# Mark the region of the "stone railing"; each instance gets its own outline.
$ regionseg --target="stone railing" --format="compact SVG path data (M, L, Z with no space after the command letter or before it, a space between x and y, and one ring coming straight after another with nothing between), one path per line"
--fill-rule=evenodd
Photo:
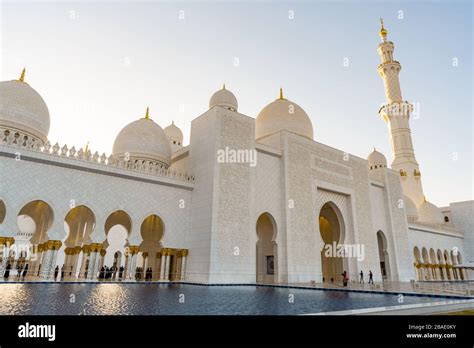
M4 145L8 146L21 148L60 157L73 159L85 162L89 162L134 171L187 182L195 182L194 176L186 173L182 173L168 169L165 166L154 161L129 159L131 160L118 159L112 156L107 156L104 152L101 156L97 151L93 153L86 147L85 149L81 148L78 150L73 146L69 149L67 145L60 146L58 143L51 145L49 141L44 145L28 136L15 131L10 132L6 131L0 135L0 145Z
M447 223L439 223L433 222L419 221L418 218L412 216L408 216L408 222L414 224L443 230L453 232L460 234L462 234L462 232L458 229L452 226Z

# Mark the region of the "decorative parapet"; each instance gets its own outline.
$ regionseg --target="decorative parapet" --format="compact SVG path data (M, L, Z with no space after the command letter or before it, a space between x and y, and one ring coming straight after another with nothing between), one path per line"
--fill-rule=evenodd
M88 147L77 150L73 145L70 149L66 144L61 147L58 143L52 145L49 141L43 145L27 136L15 131L7 131L0 135L0 145L21 148L58 157L68 158L80 161L87 162L129 170L153 175L192 183L196 180L191 174L183 173L169 169L164 166L153 161L143 160L128 160L114 158L112 155L108 156L104 153L101 156L97 151L93 153Z

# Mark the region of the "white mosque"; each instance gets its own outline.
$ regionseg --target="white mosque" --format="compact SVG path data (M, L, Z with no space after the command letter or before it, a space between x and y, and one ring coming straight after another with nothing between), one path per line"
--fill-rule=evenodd
M50 115L45 101L25 80L24 70L19 80L0 82L0 242L3 251L0 266L0 275L9 267L28 265L28 276L38 280L52 280L56 266L65 270L64 279L96 280L103 265L124 267L123 279L135 279L137 267L151 270L152 280L212 283L299 283L339 281L344 270L354 279L361 270L373 272L375 281L443 280L456 281L469 279L469 262L474 260L473 201L457 202L440 208L428 201L422 187L422 174L415 155L409 121L413 108L402 96L399 81L400 63L393 58L394 45L388 38L382 22L378 52L382 61L377 70L385 87L386 103L378 112L388 126L393 159L390 168L384 155L375 150L364 159L315 141L311 120L301 106L285 98L281 89L279 98L266 105L255 118L239 113L237 98L225 86L210 97L209 109L191 122L190 144L185 146L181 130L174 123L164 129L148 115L125 126L115 138L111 155L94 153L88 148L52 144L48 138Z

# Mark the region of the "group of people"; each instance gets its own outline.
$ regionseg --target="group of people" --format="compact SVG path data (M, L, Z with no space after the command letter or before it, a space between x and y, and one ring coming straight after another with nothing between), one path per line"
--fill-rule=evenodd
M346 287L348 283L349 279L349 274L347 271L343 271L343 273L341 274L343 278L343 286ZM369 277L368 284L374 284L373 279L373 274L371 270L370 269L368 275ZM361 270L359 274L360 276L359 282L360 284L364 284L364 274L362 270Z
M20 264L18 264L16 268L17 272L16 276L18 279L20 278L24 279L26 276L28 272L28 264L24 265ZM12 266L10 262L8 262L5 269L4 275L3 275L5 280L7 280L9 277Z
M372 284L372 285L374 284L373 279L373 274L371 270L369 270L369 275L368 273L369 277L368 284ZM359 282L360 284L364 284L364 274L362 270L360 272L360 278Z
M105 265L100 269L98 280L109 279L116 279L117 273L118 270L118 278L121 280L123 278L124 272L124 268L122 265L119 269L114 265L110 267L110 268Z
M141 280L143 279L146 281L151 281L153 277L153 271L151 267L148 267L144 273L143 267L136 267L135 275L135 279L137 280ZM144 274L144 279L143 277Z

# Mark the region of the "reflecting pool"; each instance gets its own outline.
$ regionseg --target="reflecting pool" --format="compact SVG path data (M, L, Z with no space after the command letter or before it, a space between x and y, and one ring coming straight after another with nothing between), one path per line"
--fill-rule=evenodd
M418 303L433 302L443 299L424 296L403 296L403 303L399 303L399 296L391 294L374 294L351 292L251 286L201 286L181 284L118 284L114 283L104 284L92 283L88 284L72 283L66 284L44 283L25 283L21 284L0 284L0 315L160 315L290 315L314 313Z

